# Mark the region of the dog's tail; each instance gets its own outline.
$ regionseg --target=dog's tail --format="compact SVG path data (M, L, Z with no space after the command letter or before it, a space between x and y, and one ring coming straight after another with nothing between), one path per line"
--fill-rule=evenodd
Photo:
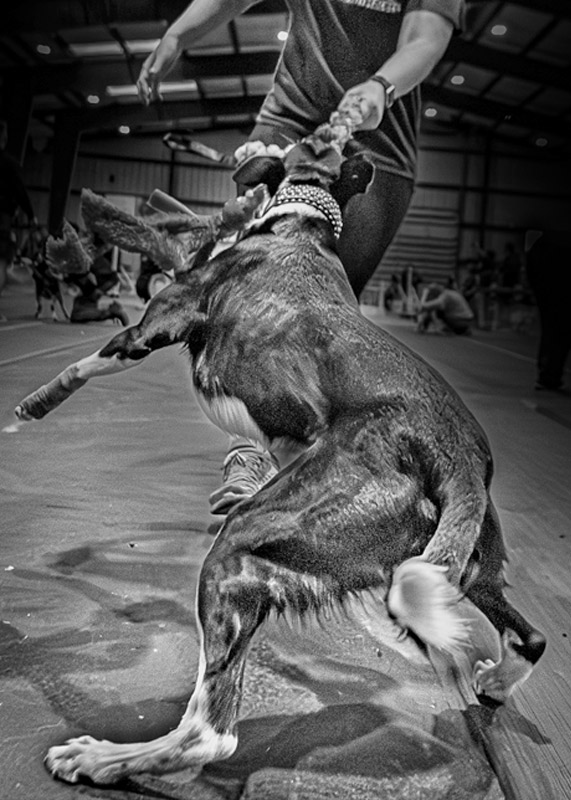
M420 558L411 558L404 562L395 570L387 601L389 610L401 627L411 631L426 644L453 656L469 647L471 629L470 620L465 617L461 604L462 596L459 591L452 586L446 577L447 568L430 563Z

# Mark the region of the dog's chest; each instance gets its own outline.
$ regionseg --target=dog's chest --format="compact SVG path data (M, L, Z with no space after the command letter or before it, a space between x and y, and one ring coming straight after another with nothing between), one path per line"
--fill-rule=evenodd
M209 342L200 352L193 354L193 381L199 404L206 415L216 426L231 434L242 436L267 444L278 440L309 444L315 439L316 432L324 427L329 407L312 359L304 355L295 359L284 341L282 347L269 351L264 347L248 349L243 341L232 336L232 341Z
M210 386L208 390L195 380L196 395L199 406L210 421L220 429L232 436L245 437L261 443L266 447L270 447L271 439L261 429L251 415L244 401L221 392L213 393Z

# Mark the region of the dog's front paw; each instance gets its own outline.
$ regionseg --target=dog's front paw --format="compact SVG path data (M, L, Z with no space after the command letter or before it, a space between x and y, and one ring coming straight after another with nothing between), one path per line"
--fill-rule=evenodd
M514 690L526 680L531 673L533 665L515 650L509 634L505 633L502 639L502 657L496 662L491 659L481 660L476 662L473 669L473 685L475 693L492 699L500 703L504 703Z
M69 783L76 783L83 777L89 778L96 783L111 783L122 777L118 770L111 770L101 763L105 746L111 743L99 741L90 736L86 735L81 737L69 740L63 745L50 748L45 759L46 767L54 777Z

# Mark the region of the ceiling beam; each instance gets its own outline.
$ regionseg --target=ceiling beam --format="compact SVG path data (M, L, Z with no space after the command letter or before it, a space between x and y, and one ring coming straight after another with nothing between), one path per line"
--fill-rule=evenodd
M545 62L530 58L519 56L455 37L450 43L442 61L460 62L497 72L503 76L508 75L537 84L543 84L571 92L571 68L555 67Z
M77 124L82 131L107 130L123 125L143 128L147 125L163 124L165 132L180 120L187 120L209 118L215 120L220 117L255 115L264 99L262 95L247 97L204 99L189 101L164 101L146 108L138 104L117 104L100 108L73 109L57 111L58 118L67 116L70 124ZM461 113L471 113L488 119L495 124L505 123L529 129L533 132L554 135L565 138L571 137L571 125L563 119L515 108L510 110L500 103L425 83L423 94L425 100Z
M571 18L571 4L566 0L511 0L512 3L546 14L551 14L563 18ZM489 2L489 0L468 0L468 2L478 5L485 2Z
M425 84L423 88L423 98L428 101L460 112L471 113L491 120L497 124L505 123L529 129L533 132L538 133L550 134L560 137L571 137L571 124L561 118L538 113L515 107L510 108L501 103L454 90L447 89L430 84Z
M104 95L105 87L110 84L132 83L132 75L137 76L144 57L135 57L130 62L131 72L125 59L91 62L77 62L65 65L44 66L31 69L34 94L60 93L73 90ZM449 47L443 61L468 64L533 82L571 92L571 70L528 59L456 38ZM280 52L269 50L252 54L230 54L226 56L184 56L169 75L168 80L192 79L199 80L214 77L222 77L273 74ZM13 70L15 76L21 74L21 68Z
M28 0L24 2L4 3L2 25L3 33L29 32L38 31L54 32L63 28L77 28L98 25L108 25L165 20L170 23L180 15L188 5L189 0L124 0L115 0L111 2L81 2L69 0ZM287 13L287 8L284 0L265 0L245 11L250 14Z
M239 117L256 114L260 107L263 96L220 98L188 101L172 101L166 100L158 104L154 103L147 108L137 103L129 104L116 104L100 108L64 109L56 112L56 119L78 127L82 132L111 129L123 125L134 127L160 123L164 124L164 131L168 130L177 120L197 118L210 118L234 116Z

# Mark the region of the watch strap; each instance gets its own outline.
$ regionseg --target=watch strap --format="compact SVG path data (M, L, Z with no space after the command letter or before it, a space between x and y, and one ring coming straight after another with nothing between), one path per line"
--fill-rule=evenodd
M385 91L385 104L386 108L390 108L393 104L395 99L395 86L386 79L381 75L375 74L371 76L370 80L376 81L382 85Z

